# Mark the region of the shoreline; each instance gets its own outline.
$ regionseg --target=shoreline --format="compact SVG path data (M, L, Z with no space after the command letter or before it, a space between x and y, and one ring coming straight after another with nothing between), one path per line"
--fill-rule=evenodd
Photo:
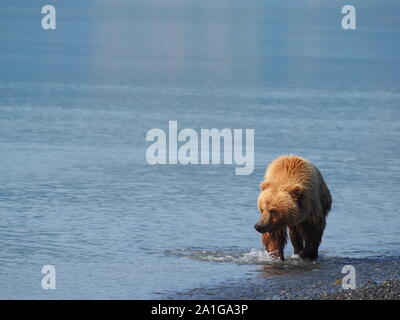
M400 257L374 257L357 259L343 258L330 258L315 264L294 265L276 264L267 264L259 266L245 278L240 281L229 280L215 285L195 288L187 291L171 293L162 298L177 300L183 299L192 300L214 300L218 299L225 300L387 300L400 300ZM343 265L351 265L355 267L356 273L356 289L342 290L341 281L346 274L341 274Z

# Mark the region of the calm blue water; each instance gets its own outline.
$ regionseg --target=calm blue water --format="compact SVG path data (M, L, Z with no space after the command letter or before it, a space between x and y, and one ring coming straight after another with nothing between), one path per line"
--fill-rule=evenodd
M55 3L57 11L57 31L41 30L41 4L26 0L1 0L0 13L0 298L163 298L167 294L260 276L260 264L269 263L263 253L258 234L252 228L258 217L256 202L259 184L267 164L279 154L294 153L310 159L320 168L335 200L321 248L327 264L336 257L358 259L400 256L400 183L400 79L399 66L400 6L397 1L351 1L357 9L358 30L342 31L340 8L346 2L306 1L287 2L277 1L187 1L59 1ZM235 166L149 166L145 159L147 131L153 128L168 129L168 120L178 120L178 128L251 128L255 130L255 170L251 176L235 176ZM49 263L57 269L57 290L47 292L41 288L41 268ZM293 251L289 244L287 254Z

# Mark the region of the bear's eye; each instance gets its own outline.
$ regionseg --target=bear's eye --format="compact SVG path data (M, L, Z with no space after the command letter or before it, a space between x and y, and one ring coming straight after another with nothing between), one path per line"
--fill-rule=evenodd
M268 213L270 213L270 215L275 216L273 215L277 215L278 212L276 210L272 210Z

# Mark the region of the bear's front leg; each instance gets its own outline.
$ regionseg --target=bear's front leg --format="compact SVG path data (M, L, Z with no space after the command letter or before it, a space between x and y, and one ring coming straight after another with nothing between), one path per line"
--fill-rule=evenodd
M318 251L319 247L322 237L323 231L319 230L319 229L312 225L306 225L301 227L302 234L304 238L305 244L304 249L299 252L300 257L304 259L314 259L318 258Z
M281 229L271 232L263 233L262 236L262 241L264 245L267 252L273 257L277 259L279 259L283 261L285 260L284 255L284 248L286 244L287 238L286 230L285 229Z
M303 259L307 259L314 260L318 258L318 248L315 248L315 246L308 246L310 247L305 247L301 252L300 250L299 256Z
M294 249L294 254L298 254L303 250L304 246L303 241L304 243L303 238L298 227L295 226L289 227L289 236Z

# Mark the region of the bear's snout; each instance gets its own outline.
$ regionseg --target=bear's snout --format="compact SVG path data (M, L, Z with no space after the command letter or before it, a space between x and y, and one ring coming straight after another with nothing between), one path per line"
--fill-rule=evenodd
M263 224L256 223L254 226L255 230L259 232L259 233L263 233L270 232L271 227L268 225L261 225Z

